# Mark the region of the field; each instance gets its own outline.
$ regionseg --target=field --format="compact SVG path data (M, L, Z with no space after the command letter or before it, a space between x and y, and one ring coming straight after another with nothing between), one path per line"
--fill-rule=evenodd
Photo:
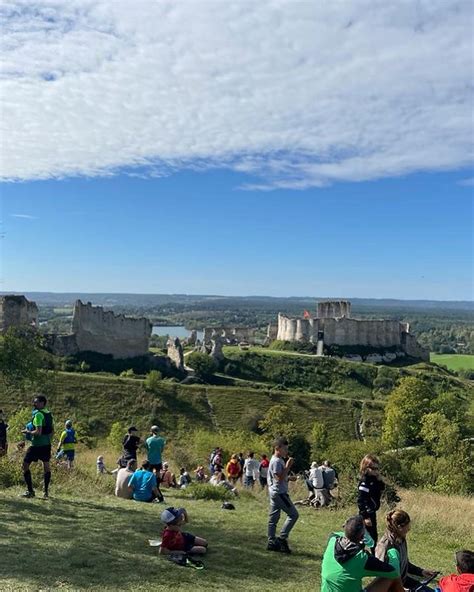
M219 501L192 500L184 491L166 493L166 505L185 505L190 516L189 530L207 538L210 545L203 572L171 565L147 544L147 539L158 538L161 530L158 516L164 506L144 504L118 499L108 493L112 488L113 476L93 477L95 451L85 451L78 461L89 466L87 479L70 476L72 483L53 484L50 501L18 499L20 488L11 488L0 492L0 555L2 559L2 592L70 591L113 592L118 590L142 592L153 590L238 591L273 591L277 582L280 589L286 591L319 590L320 564L328 534L340 528L345 518L355 512L354 506L343 510L314 510L304 507L300 509L300 518L291 536L293 556L273 555L265 550L267 499L259 492L235 499L236 511L221 511ZM410 553L412 562L448 573L453 569L453 552L472 543L470 536L474 518L473 502L467 499L440 496L423 492L402 491L402 505L413 517L413 528L410 534ZM294 483L293 499L302 497L301 485Z
M452 354L440 354L430 353L430 361L434 363L447 366L451 370L455 371L463 369L474 370L474 355Z

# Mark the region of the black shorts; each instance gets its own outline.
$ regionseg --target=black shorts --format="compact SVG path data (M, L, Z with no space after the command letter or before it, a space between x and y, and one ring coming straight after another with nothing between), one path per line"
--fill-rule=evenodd
M24 462L29 463L40 461L45 462L49 462L51 457L51 445L46 445L44 446L30 446L27 451L24 458Z
M195 544L195 535L192 534L187 532L182 532L182 533L184 540L185 546L184 550L188 553Z
M157 471L159 473L162 469L163 466L162 463L154 464L150 463L150 468L153 470Z

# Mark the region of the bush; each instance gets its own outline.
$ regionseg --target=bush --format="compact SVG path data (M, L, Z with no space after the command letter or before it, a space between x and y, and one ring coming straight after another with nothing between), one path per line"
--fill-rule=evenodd
M115 450L122 450L122 443L126 430L120 422L114 422L111 427L109 435L107 438L107 442L109 446Z
M7 422L9 427L8 430L8 438L9 442L14 443L20 442L25 440L24 436L21 432L21 430L25 429L26 424L31 421L32 416L32 412L30 408L25 407L20 409L15 413L8 418Z
M195 372L198 377L205 379L211 377L215 373L217 369L217 365L214 359L210 356L206 354L198 352L192 352L186 359L187 365L191 367Z
M186 489L186 493L190 493L194 499L207 500L213 500L222 501L236 498L233 493L221 486L216 486L208 484L203 484L193 483Z
M120 377L127 378L133 378L135 377L135 373L133 369L130 368L121 372L120 373Z
M147 375L144 381L144 385L145 389L154 392L158 391L160 387L163 378L161 372L157 370L151 370Z

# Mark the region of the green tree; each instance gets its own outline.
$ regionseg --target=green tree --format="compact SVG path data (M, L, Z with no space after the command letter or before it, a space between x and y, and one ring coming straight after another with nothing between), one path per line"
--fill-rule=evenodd
M195 372L196 376L203 379L207 379L215 373L217 369L217 365L214 359L210 356L206 354L199 352L194 352L186 357L186 364L192 368Z
M422 418L429 409L433 395L428 385L420 379L415 377L404 377L388 398L382 432L382 439L384 444L392 448L397 448L420 443L420 433Z
M122 443L126 430L120 422L114 422L111 427L110 432L107 438L107 442L109 446L116 450L121 450L122 446Z
M31 330L21 330L11 327L4 336L0 343L0 371L6 384L24 390L39 387L44 379L44 373L41 369L42 361L42 352L40 348L40 336Z
M297 432L295 424L289 420L289 408L285 405L278 404L269 408L262 419L259 423L259 427L269 445L276 437L283 436L290 440Z
M449 420L440 412L427 413L422 419L421 424L420 436L424 440L425 447L437 457L453 455L461 443L460 430L458 424Z

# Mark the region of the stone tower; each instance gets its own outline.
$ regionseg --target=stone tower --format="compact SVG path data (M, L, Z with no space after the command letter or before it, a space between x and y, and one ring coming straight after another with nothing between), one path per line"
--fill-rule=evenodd
M317 315L318 318L341 318L343 317L350 318L351 314L351 302L344 300L332 300L330 301L326 301L318 302Z
M0 298L0 332L5 333L11 327L36 327L38 320L38 308L35 302L31 302L23 295L5 295Z

